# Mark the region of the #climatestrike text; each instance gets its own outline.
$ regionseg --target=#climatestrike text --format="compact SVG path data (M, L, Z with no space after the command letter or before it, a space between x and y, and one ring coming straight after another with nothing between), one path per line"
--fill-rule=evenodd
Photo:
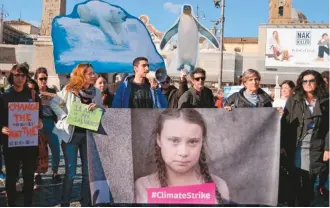
M188 192L186 193L168 193L165 191L159 191L157 192L152 192L151 197L155 199L203 199L203 200L207 199L211 199L211 194L209 193L205 193L200 191L197 193Z

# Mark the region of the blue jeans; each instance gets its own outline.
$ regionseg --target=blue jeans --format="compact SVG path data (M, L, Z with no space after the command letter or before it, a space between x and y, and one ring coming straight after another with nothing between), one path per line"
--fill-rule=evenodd
M48 139L48 143L51 150L52 158L52 167L53 173L57 173L60 161L60 143L57 135L53 133L52 132L53 129L55 125L53 120L49 119L43 119L43 127L42 132Z
M63 182L62 203L68 205L70 202L72 191L74 177L76 173L78 154L78 150L79 150L82 166L82 173L81 198L82 198L81 202L81 206L89 206L90 201L91 197L90 195L89 178L88 170L87 151L87 137L86 133L74 133L72 139L70 143L66 143L62 142L62 146L65 162L65 174Z

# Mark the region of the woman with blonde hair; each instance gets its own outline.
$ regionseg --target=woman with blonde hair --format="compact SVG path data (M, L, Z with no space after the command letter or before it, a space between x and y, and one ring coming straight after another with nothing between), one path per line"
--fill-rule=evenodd
M229 191L226 182L222 179L210 173L206 158L206 150L207 126L202 116L197 110L190 108L184 108L182 109L168 109L162 112L156 121L156 125L152 133L152 138L154 142L154 154L157 171L147 176L139 178L135 184L135 194L137 203L148 203L148 199L147 188L157 188L173 186L184 186L216 182L216 187L215 194L217 203L221 204L229 202Z
M284 49L281 43L279 36L278 31L273 31L273 37L272 37L270 49L274 50L273 51L274 57L276 60L281 60L281 61L285 60L289 60L290 57L289 54L288 50Z
M230 110L234 107L235 108L247 108L268 107L272 107L272 105L273 99L264 91L260 88L260 86L261 76L259 72L253 69L247 69L242 76L242 82L244 86L240 91L233 94L225 101L224 108L228 110Z
M97 107L103 109L103 105L100 91L94 87L94 85L96 78L92 65L87 63L80 63L73 71L69 83L61 92L57 93L57 96L51 100L51 107L59 119L53 132L62 140L62 146L65 162L65 175L63 181L63 189L61 206L69 206L72 191L73 179L76 173L78 151L79 149L82 167L81 206L89 206L91 202L90 197L87 154L87 134L91 134L88 130L83 128L70 125L66 122L68 114L69 116L71 106L73 102L79 102L88 105L88 110L92 110Z

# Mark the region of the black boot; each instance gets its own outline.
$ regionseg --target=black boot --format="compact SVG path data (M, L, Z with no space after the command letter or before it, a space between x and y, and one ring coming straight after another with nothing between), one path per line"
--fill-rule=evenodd
M72 193L73 184L73 180L70 180L65 177L63 181L62 198L61 206L70 206L70 202Z

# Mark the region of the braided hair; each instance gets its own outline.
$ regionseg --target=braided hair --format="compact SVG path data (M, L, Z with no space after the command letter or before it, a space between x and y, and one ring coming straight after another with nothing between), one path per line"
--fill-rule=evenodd
M156 124L156 128L153 130L152 135L154 141L154 148L155 160L157 171L157 176L161 187L167 187L168 185L167 175L167 171L165 163L162 157L161 150L156 141L158 135L160 135L164 124L166 120L176 118L181 118L186 121L190 123L199 125L202 129L203 133L203 142L202 146L198 166L199 164L200 173L205 183L210 183L214 182L209 170L206 157L205 148L207 134L207 130L205 122L201 114L197 110L188 108L181 109L167 109L161 113L157 120ZM219 204L223 204L223 200L221 194L216 187L216 199Z

